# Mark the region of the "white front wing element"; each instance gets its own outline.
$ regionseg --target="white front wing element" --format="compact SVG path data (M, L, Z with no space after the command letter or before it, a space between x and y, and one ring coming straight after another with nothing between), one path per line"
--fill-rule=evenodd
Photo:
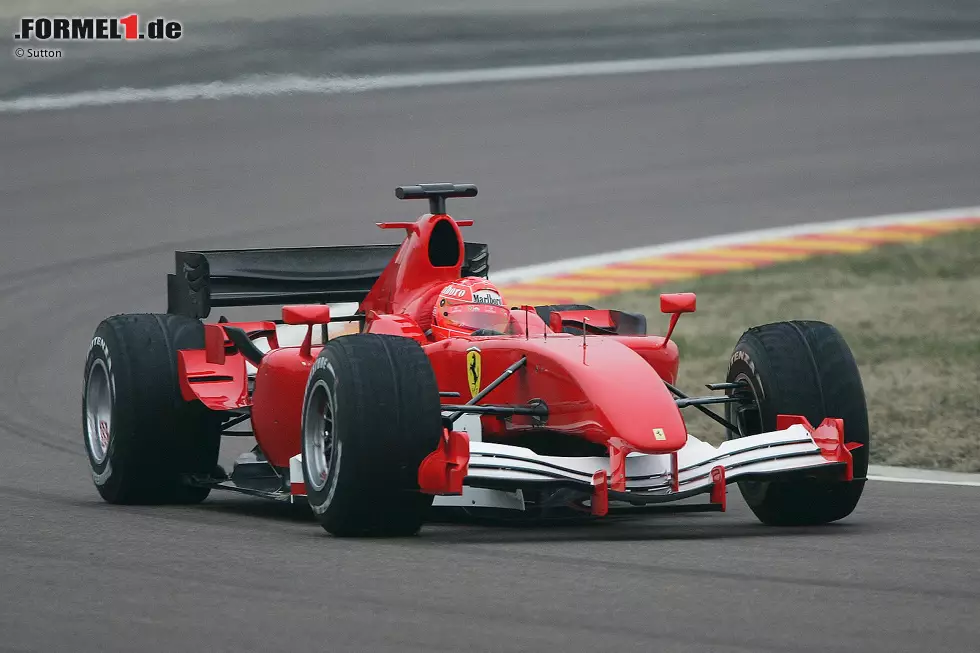
M716 466L724 467L726 481L750 474L775 474L840 464L826 458L803 425L794 425L789 428L727 441L717 448L690 435L687 444L677 453L678 483L677 495L710 490L713 485L711 471ZM480 442L471 444L469 470L466 483L479 484L479 480L522 482L573 481L591 485L594 472L602 470L611 472L608 457L563 457L539 455L528 449L506 445ZM631 453L626 457L626 490L669 495L674 493L671 455Z
M672 454L653 454L631 453L626 458L626 491L680 498L712 490L712 468L722 466L728 482L746 475L770 474L774 475L842 464L824 456L806 428L799 424L788 428L727 441L716 447L690 436L685 446L677 452L677 490L673 488ZM595 471L611 472L608 457L574 457L542 456L526 448L471 440L467 485L482 485L481 481L496 485L519 486L523 483L536 485L548 481L569 482L591 486ZM433 505L524 509L523 492L466 487L462 496L437 496ZM291 484L303 484L301 454L290 460Z
M448 507L474 507L508 509L521 511L525 509L523 494L520 489L513 491L505 491L468 487L464 487L461 495L435 497L434 505ZM297 454L290 459L289 469L290 475L290 501L293 502L305 496L305 485L302 466L302 454Z

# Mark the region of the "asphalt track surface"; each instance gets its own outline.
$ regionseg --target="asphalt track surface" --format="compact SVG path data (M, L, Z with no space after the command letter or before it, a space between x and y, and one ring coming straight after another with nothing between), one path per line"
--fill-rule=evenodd
M980 640L980 505L976 488L871 483L855 515L829 528L772 530L757 523L733 489L728 514L656 515L561 527L512 528L435 524L407 541L349 541L330 538L315 524L257 500L220 495L195 508L112 507L101 503L89 479L79 427L82 357L97 322L108 313L162 310L173 248L385 241L372 222L410 217L423 207L393 199L395 184L446 179L478 182L482 196L449 204L456 215L479 219L469 237L490 241L497 268L674 239L822 219L980 204L980 56L956 56L917 60L828 63L300 98L198 102L6 115L0 119L0 195L3 199L0 284L0 650L152 651L199 650L455 651L462 650L855 651L975 651Z
M72 15L120 16L135 12L144 17L163 16L183 22L183 35L178 42L142 42L138 45L116 42L51 42L35 44L60 49L65 55L56 61L20 60L0 54L0 98L128 86L137 87L204 82L261 74L307 75L396 73L550 63L853 44L969 39L980 35L980 4L966 0L863 0L856 2L825 0L533 0L280 0L71 0ZM21 16L64 15L64 0L8 0L0 5L0 40L19 31ZM9 47L30 44L9 40Z

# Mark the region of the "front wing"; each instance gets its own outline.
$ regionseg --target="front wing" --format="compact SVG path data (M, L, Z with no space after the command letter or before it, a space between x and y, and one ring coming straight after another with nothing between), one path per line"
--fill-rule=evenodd
M852 445L844 444L842 419L827 419L816 429L800 416L779 416L779 430L726 441L717 448L690 435L684 447L672 454L629 453L625 460L625 482L616 490L610 489L610 459L606 457L567 457L539 455L527 448L479 441L470 442L462 493L436 496L435 506L510 508L521 511L525 508L523 490L567 487L589 498L592 514L605 515L610 501L638 505L675 501L706 493L719 510L725 510L725 486L732 481L752 479L775 480L780 477L803 475L827 475L842 481L853 481ZM291 460L291 487L294 497L305 494L300 455Z

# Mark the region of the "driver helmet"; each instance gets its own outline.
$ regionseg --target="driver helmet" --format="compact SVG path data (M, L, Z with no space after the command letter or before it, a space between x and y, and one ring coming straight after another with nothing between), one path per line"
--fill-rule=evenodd
M479 277L467 277L458 280L444 287L437 297L433 308L432 329L432 336L437 340L460 335L469 335L482 332L503 333L508 329L510 314L497 287L487 280Z

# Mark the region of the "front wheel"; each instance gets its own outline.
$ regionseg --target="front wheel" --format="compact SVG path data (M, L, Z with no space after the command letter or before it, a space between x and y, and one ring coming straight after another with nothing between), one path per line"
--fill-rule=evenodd
M852 453L855 480L848 482L813 478L789 481L739 481L739 488L746 502L758 518L766 524L783 526L824 524L844 518L854 510L862 493L868 466L870 437L865 396L858 368L850 349L837 329L826 323L814 321L790 321L754 327L741 336L732 355L727 382L744 382L747 401L740 405L727 405L726 412L729 420L739 425L744 436L776 430L776 418L778 414L803 415L815 427L828 417L843 419L846 441L862 444ZM738 437L738 433L729 433L729 437Z
M440 401L435 375L427 357L416 341L396 336L367 334L342 336L328 342L315 361L307 385L303 409L302 444L304 481L310 506L324 529L336 536L403 536L417 534L432 504L434 496L420 493L417 478L420 463L438 446L442 432Z

